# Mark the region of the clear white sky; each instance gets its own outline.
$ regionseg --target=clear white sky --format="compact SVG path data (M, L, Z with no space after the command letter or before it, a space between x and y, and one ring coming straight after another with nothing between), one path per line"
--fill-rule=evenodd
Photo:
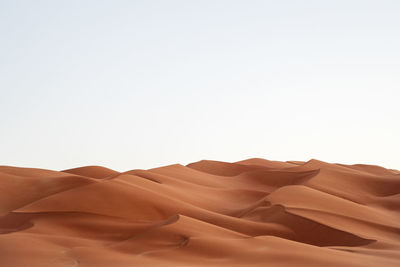
M176 163L184 164L203 159L235 161L253 157L261 157L274 160L307 160L314 158L330 162L375 164L400 170L400 1L369 0L261 1L204 0L194 1L98 1L38 1L0 0L0 164L54 169L58 170L85 165L102 165L121 171L138 168L147 168Z

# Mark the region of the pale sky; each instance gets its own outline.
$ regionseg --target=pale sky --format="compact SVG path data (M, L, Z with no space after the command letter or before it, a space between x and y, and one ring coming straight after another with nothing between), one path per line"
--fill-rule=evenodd
M101 165L121 171L139 168L143 169L176 163L185 164L203 159L234 161L257 157L273 160L307 160L314 158L329 162L374 164L400 170L400 1L368 0L262 1L218 1L116 1L36 1L0 0L0 164L59 170L86 165Z

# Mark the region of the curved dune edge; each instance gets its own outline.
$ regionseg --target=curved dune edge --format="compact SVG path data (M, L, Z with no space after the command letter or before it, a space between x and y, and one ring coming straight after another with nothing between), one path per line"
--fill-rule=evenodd
M178 164L146 170L133 170L121 173L101 166L89 166L60 171L0 166L0 266L243 266L400 266L400 172L376 166L359 164L355 165L332 164L316 160L279 162L262 159L250 159L232 163L205 160L183 166Z

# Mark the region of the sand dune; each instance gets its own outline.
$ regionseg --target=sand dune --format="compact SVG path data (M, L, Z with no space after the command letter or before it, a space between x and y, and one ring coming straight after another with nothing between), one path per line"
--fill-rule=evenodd
M121 173L101 166L90 166L60 171L0 166L0 266L28 266L32 267L63 266L299 266L400 266L400 172L376 166L358 164L354 165L332 164L316 160L281 162L262 159L250 159L234 163L211 161L200 161L184 166L178 164L146 170L134 170Z

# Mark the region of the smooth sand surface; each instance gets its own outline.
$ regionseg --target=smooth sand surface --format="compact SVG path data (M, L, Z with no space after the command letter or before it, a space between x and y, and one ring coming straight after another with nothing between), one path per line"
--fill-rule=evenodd
M385 267L400 266L400 172L376 166L359 164L355 165L332 164L316 160L279 162L262 159L251 159L233 163L210 161L201 161L184 166L179 164L146 170L134 170L122 173L104 167L90 166L60 171L0 166L0 266L10 267L101 266L335 266Z

